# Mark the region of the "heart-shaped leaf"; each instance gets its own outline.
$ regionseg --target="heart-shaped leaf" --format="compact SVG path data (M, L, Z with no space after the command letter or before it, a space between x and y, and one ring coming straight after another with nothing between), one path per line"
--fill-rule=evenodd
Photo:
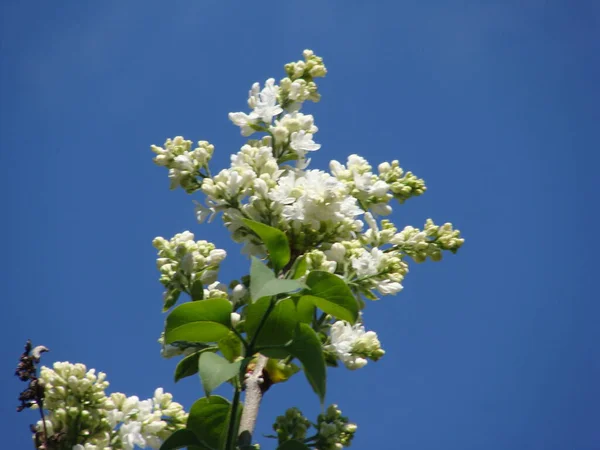
M220 396L214 395L210 397L205 397L198 400L193 404L189 412L187 423L187 429L192 431L201 443L203 445L212 449L221 449L226 436L228 426L231 406L228 400ZM237 411L241 413L241 406Z
M253 258L251 267L250 280L250 290L252 302L261 298L273 296L284 293L288 293L306 288L306 285L296 280L284 279L280 279L276 278L273 272L256 258Z
M232 362L237 358L242 355L242 343L237 335L231 330L227 335L218 342L218 347L226 359Z
M289 440L277 447L277 450L310 450L310 447L309 447L305 444L299 441L295 440Z
M342 279L335 275L324 271L311 271L307 277L306 283L310 290L310 295L308 299L325 312L338 318L354 324L358 318L359 308L358 302L347 285Z
M282 346L288 343L292 340L297 323L296 310L294 303L291 299L284 299L278 302L271 310L262 327L258 330L262 319L270 308L271 300L268 298L263 298L258 301L247 306L246 315L246 330L250 339L254 341L256 347L270 346ZM266 355L270 357L283 358L287 357L288 351L283 351L272 350L263 352Z
M284 267L290 260L290 249L288 240L285 234L280 230L262 223L243 218L242 220L246 226L256 233L265 245L269 254L269 258L276 271L277 271Z
M235 377L239 372L242 360L231 363L222 357L214 353L206 352L199 355L198 370L205 393L207 397L219 386L223 383Z
M184 357L177 365L175 371L174 377L174 381L176 382L183 378L193 375L198 372L198 361L200 354L207 351L214 352L218 350L218 347L209 347Z
M228 300L224 299L210 299L201 301L185 303L175 308L169 315L166 320L165 333L165 343L168 344L178 341L197 342L216 342L228 334L230 329L232 306Z
M290 354L296 357L302 364L306 376L310 384L322 403L324 402L326 390L326 366L320 339L312 328L308 325L304 323L299 323L296 330L293 341L287 348Z
M257 295L263 286L270 281L274 280L277 278L271 269L270 269L257 258L256 257L252 257L251 267L250 272L250 292L251 300L255 301L259 299Z
M200 450L208 450L208 448L202 445L199 441L195 434L191 431L187 429L181 429L176 431L167 438L163 443L160 448L160 450L172 450L195 447Z

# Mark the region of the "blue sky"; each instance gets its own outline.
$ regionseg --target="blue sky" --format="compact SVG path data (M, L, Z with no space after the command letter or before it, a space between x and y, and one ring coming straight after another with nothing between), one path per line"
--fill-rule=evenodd
M367 327L377 331L388 354L379 362L357 372L330 371L328 402L336 402L360 427L352 448L431 450L599 449L600 405L600 309L595 282L597 189L600 53L600 5L594 1L418 2L281 2L270 4L210 1L132 2L1 2L0 7L0 156L4 249L1 272L5 305L1 320L0 364L5 381L0 388L1 431L6 448L28 448L31 414L13 412L21 385L11 374L27 337L52 349L46 361L78 361L108 373L112 390L149 397L156 386L163 386L187 407L202 393L197 378L171 383L175 361L161 359L156 341L164 321L152 239L190 229L197 237L213 241L230 252L221 278L239 277L247 264L218 222L201 227L194 220L191 198L182 192L169 192L165 171L153 165L149 146L179 135L216 144L214 167L222 168L244 141L226 113L245 109L247 91L252 82L282 77L282 66L309 47L324 57L330 74L320 83L323 101L308 108L315 116L321 149L313 159L314 167L325 168L330 159L344 160L351 153L363 154L373 163L394 159L428 181L428 193L394 210L396 224L421 226L429 216L437 222L451 221L462 230L467 242L459 254L436 263L413 266L400 295L367 306ZM257 431L267 434L275 416L294 404L315 417L319 406L302 376L266 395Z

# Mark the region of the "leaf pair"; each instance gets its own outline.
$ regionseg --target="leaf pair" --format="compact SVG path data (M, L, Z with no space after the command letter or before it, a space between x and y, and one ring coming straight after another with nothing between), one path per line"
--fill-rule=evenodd
M278 359L282 359L291 356L298 358L303 367L307 378L313 389L323 403L326 387L326 367L321 342L315 331L308 325L299 321L296 306L293 300L288 298L278 301L273 307L271 298L263 298L247 306L246 327L247 334L255 343L256 349L266 356ZM263 321L262 319L269 309L271 310L267 318Z

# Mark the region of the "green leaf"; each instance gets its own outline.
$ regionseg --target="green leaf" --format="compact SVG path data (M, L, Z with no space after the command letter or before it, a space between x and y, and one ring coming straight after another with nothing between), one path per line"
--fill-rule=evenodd
M294 299L296 304L298 321L310 324L313 320L314 316L315 306L314 302L307 296L303 296Z
M190 291L192 301L194 301L203 300L204 296L204 285L200 280L196 280L192 285Z
M278 446L276 450L310 450L310 447L299 441L295 440L289 440Z
M222 352L226 359L232 362L238 357L242 355L242 343L238 336L231 330L227 335L218 342L218 349Z
M207 450L207 448L201 444L195 434L191 431L187 429L181 429L176 431L167 438L163 443L160 448L160 450L174 450L179 449L186 448L190 446L195 446L199 449L203 450Z
M210 299L206 300L186 303L175 308L169 315L166 320L165 333L165 343L168 344L178 341L197 342L216 342L228 334L231 320L232 305L227 299Z
M242 219L245 225L258 235L265 245L268 251L270 260L276 271L281 269L290 261L290 249L288 240L285 234L280 230L262 223L253 221L248 219Z
M307 277L306 283L311 290L310 300L323 311L336 317L354 324L358 318L359 306L352 292L345 282L336 275L323 271L311 271Z
M187 422L187 429L193 432L202 445L215 449L221 449L222 435L227 432L227 425L229 420L230 402L223 397L214 395L210 397L205 397L198 400L193 404L190 410Z
M302 257L297 258L293 265L291 270L290 271L291 275L292 274L291 278L293 279L297 279L301 277L306 273L307 269L307 264L306 257L304 256L300 256Z
M259 290L256 295L258 299L265 297L269 297L284 293L290 293L307 287L301 282L295 280L283 279L275 279L270 281L269 281L263 286Z
M181 293L182 292L178 289L172 289L167 291L167 295L164 297L163 312L165 312L171 308L177 301Z
M284 279L278 279L270 269L257 259L253 257L251 267L250 290L252 302L261 298L266 297L274 296L279 294L291 292L306 288L306 285L296 280Z
M280 360L272 358L269 358L265 367L265 371L269 374L269 380L274 384L286 381L294 375L301 370L298 366L293 363L286 364L284 360Z
M177 365L175 371L174 377L174 381L176 382L183 378L193 375L198 372L198 361L200 354L206 351L214 352L219 349L216 347L209 347L184 357Z
M265 321L254 343L256 347L269 346L283 346L292 340L297 323L296 309L293 301L289 298L280 301L276 304ZM246 330L250 339L255 339L255 335L263 317L269 308L271 300L268 298L262 298L256 302L247 306L246 315ZM270 357L285 358L289 353L286 351L276 351L278 350L264 351L260 352Z
M310 384L322 403L324 402L326 390L326 366L320 339L312 328L308 325L304 323L299 323L292 344L288 346L289 353L298 359L302 364L306 376Z
M263 286L268 282L276 279L275 274L265 265L258 259L252 256L251 268L250 273L250 295L253 302L261 298L257 296L257 295Z
M232 363L231 363L224 358L214 353L207 352L200 354L198 362L198 370L205 393L207 397L220 385L238 375L242 360Z

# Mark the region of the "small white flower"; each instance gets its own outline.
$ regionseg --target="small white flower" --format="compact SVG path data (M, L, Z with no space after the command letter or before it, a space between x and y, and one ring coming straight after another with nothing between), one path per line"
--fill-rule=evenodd
M332 245L330 249L324 252L329 260L334 261L341 265L344 261L344 258L346 254L346 250L343 244L337 242Z
M246 287L242 284L238 284L233 288L231 296L231 300L234 305L238 302L246 295L248 291Z
M198 202L194 200L195 206L195 210L197 221L202 224L204 221L208 221L208 223L212 222L216 214L216 211L214 207L206 207L202 205Z
M271 78L265 82L265 86L258 96L258 100L253 112L258 117L264 122L268 124L272 122L273 117L281 113L283 110L277 102L277 96L280 88L275 84L275 80Z
M255 132L251 125L256 125L256 124L260 118L255 112L251 112L249 115L242 112L236 112L234 113L229 113L229 118L233 123L241 128L241 132L242 136L249 136Z
M209 257L207 259L208 264L211 265L217 265L221 263L225 258L227 254L225 250L221 249L215 249L210 251Z
M321 147L321 145L314 142L312 138L313 138L313 134L307 132L303 130L291 133L291 139L290 144L291 148L297 152L300 157L304 157L306 152L319 150Z
M143 447L147 444L141 433L142 424L137 421L131 421L120 426L119 433L122 440L124 450L133 450L135 445L138 445Z

